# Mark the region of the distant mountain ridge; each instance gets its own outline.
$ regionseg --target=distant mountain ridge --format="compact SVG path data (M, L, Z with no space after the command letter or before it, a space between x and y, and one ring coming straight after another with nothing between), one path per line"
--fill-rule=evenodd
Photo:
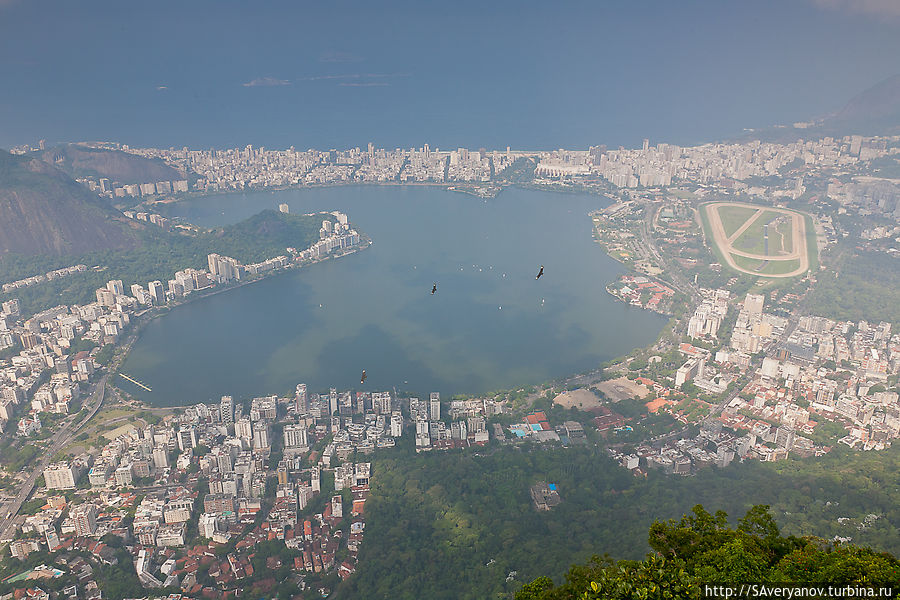
M866 135L885 134L892 134L900 132L900 74L897 74L865 90L851 99L840 111L824 120L821 126L825 129L846 129L858 134Z
M0 256L8 253L61 255L108 249L126 249L139 244L131 225L123 216L60 170L34 157L13 155L0 149Z
M786 143L802 139L816 138L826 136L865 135L900 135L900 73L882 81L854 96L840 110L812 120L805 127L775 126L753 130L739 137L737 141L756 139L769 142Z

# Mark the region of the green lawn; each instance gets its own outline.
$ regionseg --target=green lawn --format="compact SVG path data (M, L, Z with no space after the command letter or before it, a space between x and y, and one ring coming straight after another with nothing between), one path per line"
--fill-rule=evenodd
M761 276L785 274L794 270L799 266L799 260L783 261L771 261L762 267L764 261L731 255L736 265ZM783 231L785 248L792 249L794 242L789 220L784 223L770 229L770 241L773 245L770 255L777 256L776 251L781 249L781 235ZM731 225L732 233L757 209L743 206L721 206L718 210L724 226L725 215L730 213L729 218L733 219ZM818 264L817 257L816 237L812 218L808 215L800 215L805 219L806 233L806 246L810 268L815 270ZM763 249L762 229L764 224L786 214L767 209L760 217L741 237L742 240L756 230L759 246L754 250L761 254ZM722 265L727 266L723 252L713 240L711 224L705 208L703 204L699 209L702 225L706 238L707 244ZM734 225L741 217L745 220ZM744 211L742 216L736 209Z
M85 425L77 436L60 453L65 454L75 454L88 450L92 447L98 447L102 445L99 439L101 435L109 439L105 434L129 423L133 424L141 410L117 405L103 408ZM126 420L116 421L124 417L131 417Z
M744 206L729 205L725 206L720 206L716 209L723 226L726 236L730 236L735 232L755 213L757 209Z
M792 223L793 219L786 216L786 218L769 227L769 256L776 256L781 253L786 254L790 254L793 249L793 230Z
M777 238L772 236L773 230L769 230L770 238L768 254L766 250L764 235L766 225L784 215L782 213L767 210L760 215L732 244L734 249L755 254L766 255L775 255L774 247L777 247L773 243ZM780 250L780 242L777 246Z
M732 258L737 266L755 272L760 268L763 263L763 261L755 259L752 259L740 256L734 256L733 254Z
M793 271L799 267L800 263L799 259L784 261L770 261L765 267L760 270L760 274L777 275L788 273Z
M757 273L761 276L770 275L778 275L788 273L799 267L799 259L784 261L765 261L738 256L732 256L735 263L740 267Z
M814 274L818 268L818 251L817 238L813 218L809 215L802 215L805 221L806 239L808 262L810 269Z

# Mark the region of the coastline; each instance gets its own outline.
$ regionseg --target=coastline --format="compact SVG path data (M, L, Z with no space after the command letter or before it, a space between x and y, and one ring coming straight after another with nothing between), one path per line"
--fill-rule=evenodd
M571 186L559 183L507 182L481 182L477 183L459 182L454 183L421 181L413 182L369 182L346 181L338 182L303 184L280 186L252 187L241 189L231 189L196 191L191 191L175 196L138 203L132 207L144 206L148 208L173 204L214 196L250 193L276 193L282 191L347 187L410 187L437 188L464 194L483 199L489 199L497 196L509 187L548 192L565 193L580 193L604 197L614 201L608 190L581 185ZM477 193L483 189L492 190L489 195Z
M482 197L467 190L454 187L462 184L452 184L437 182L348 182L339 182L304 184L281 186L253 187L241 189L233 189L192 191L162 199L138 203L134 207L143 205L149 207L161 205L166 205L214 196L250 193L274 193L283 191L347 187L422 187L441 188L446 190L466 193L478 197ZM492 197L497 196L505 187L521 184L510 183L505 185L501 185L499 190ZM471 187L482 187L474 185Z
M127 358L133 346L140 338L142 330L151 322L168 314L175 309L197 301L246 286L331 260L355 254L370 247L373 242L367 235L361 234L361 242L359 246L335 256L328 256L302 264L293 265L225 286L217 286L201 290L184 297L181 301L162 307L158 310L150 309L136 316L136 323L132 328L124 346L116 348L116 362L115 367L108 370L108 385L121 395L127 396L129 401L147 409L175 409L179 406L165 407L155 406L144 400L139 399L132 394L124 390L115 382L120 373L119 368Z

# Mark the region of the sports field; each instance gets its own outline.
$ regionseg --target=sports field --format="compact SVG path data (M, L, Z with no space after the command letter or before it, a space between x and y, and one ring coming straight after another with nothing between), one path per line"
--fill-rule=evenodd
M719 213L726 236L731 236L752 216L756 213L757 209L749 207L737 205L724 205L719 208Z
M701 206L702 216L709 230L709 234L719 253L728 266L737 271L758 276L783 278L796 276L806 272L810 263L805 216L793 210L730 202L712 202Z

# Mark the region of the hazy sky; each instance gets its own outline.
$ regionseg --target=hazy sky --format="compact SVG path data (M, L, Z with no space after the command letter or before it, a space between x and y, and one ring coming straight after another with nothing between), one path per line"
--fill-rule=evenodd
M136 145L211 147L252 144L273 147L346 147L375 142L378 146L487 147L533 148L638 145L642 138L685 144L724 138L751 127L804 120L839 108L856 93L900 71L900 0L681 0L615 0L580 2L230 2L219 0L163 2L0 0L0 148L35 141L115 140Z

